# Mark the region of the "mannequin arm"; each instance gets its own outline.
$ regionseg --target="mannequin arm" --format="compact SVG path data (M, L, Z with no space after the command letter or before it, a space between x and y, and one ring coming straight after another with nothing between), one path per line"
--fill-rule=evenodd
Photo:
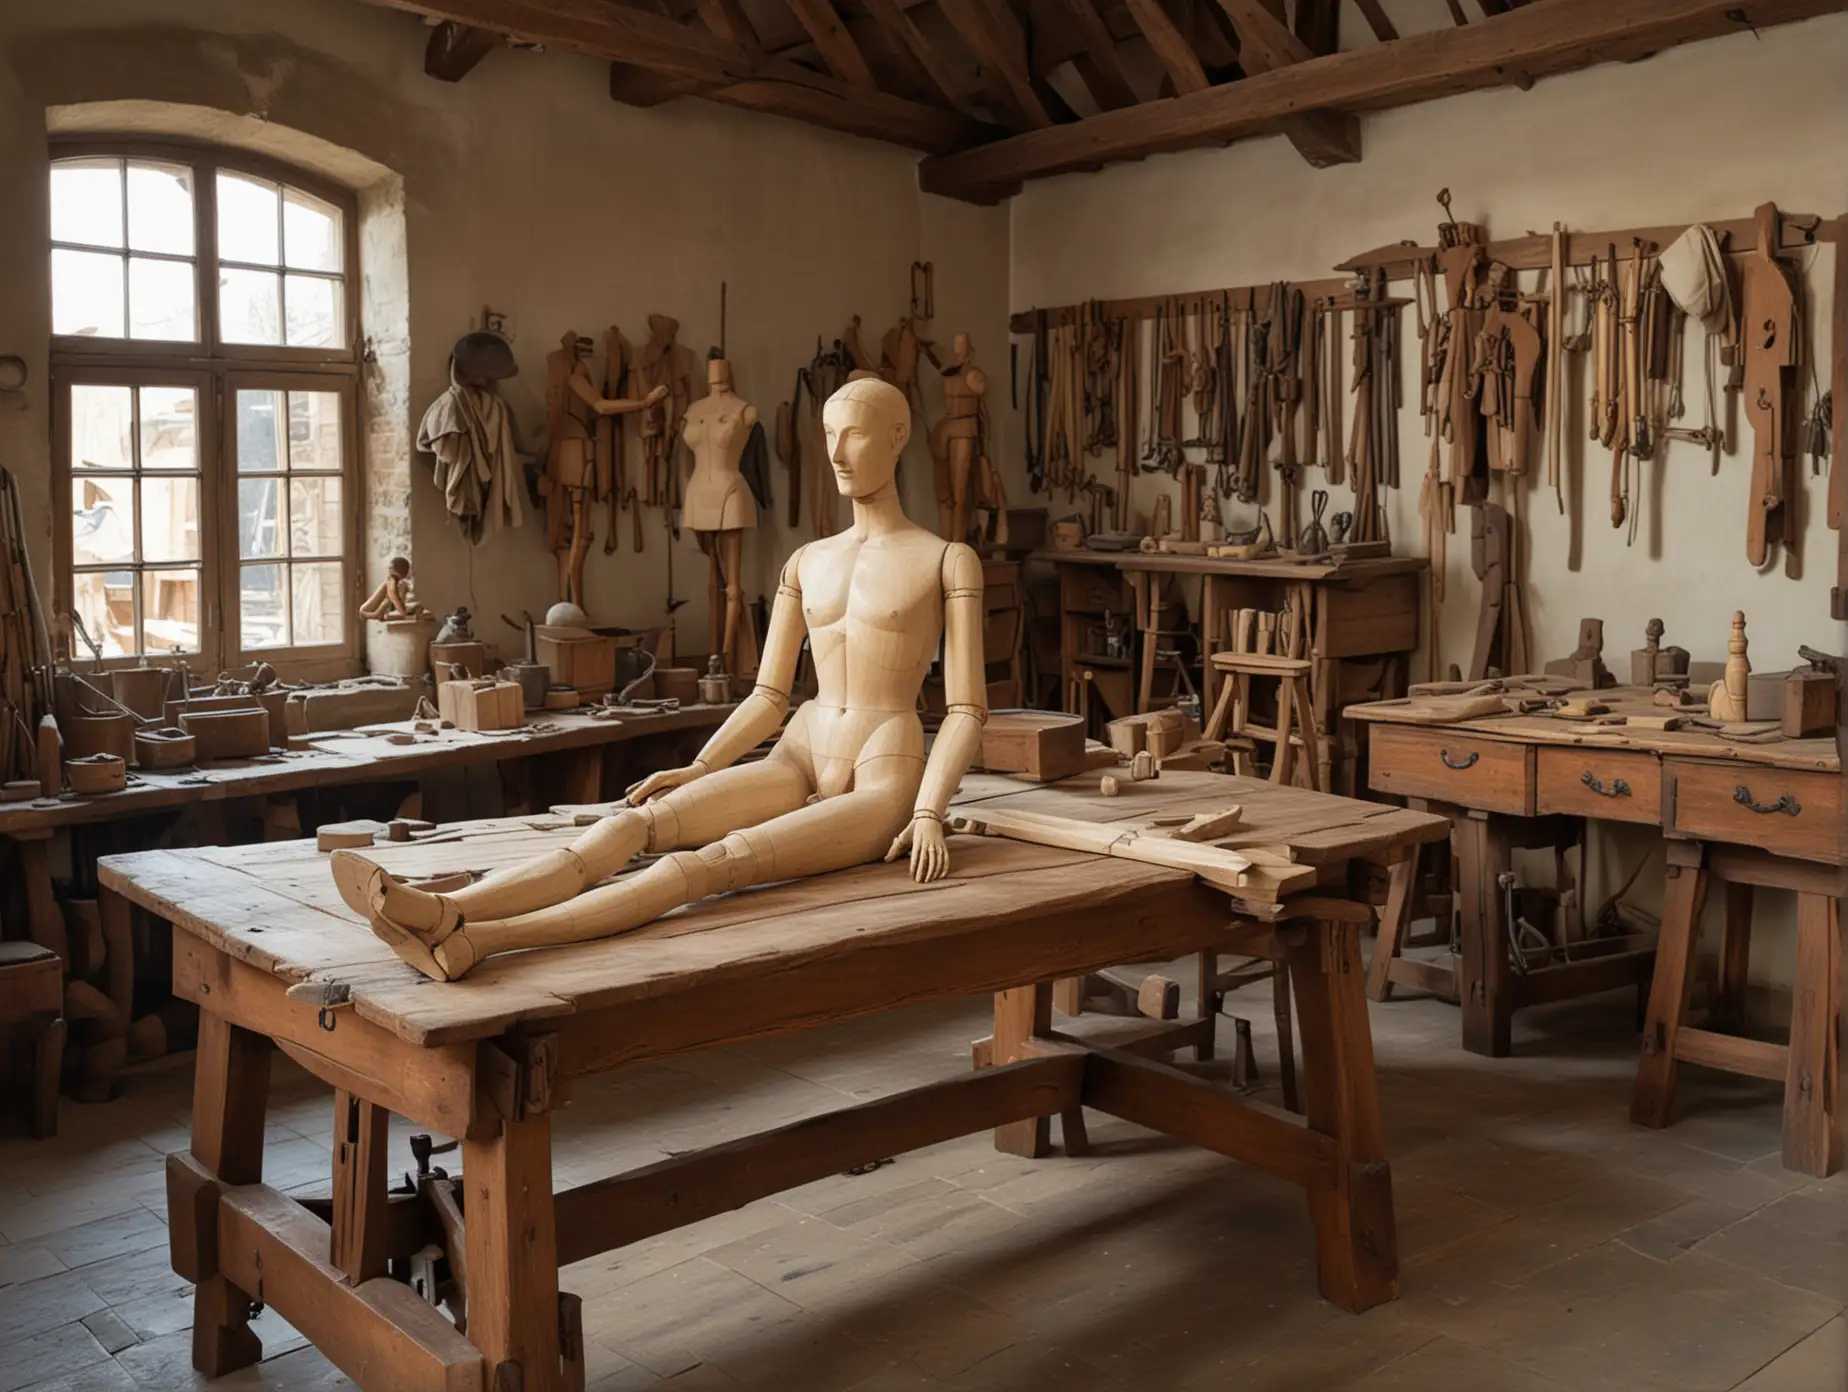
M665 385L656 387L644 398L638 399L622 398L612 399L602 397L588 380L579 375L573 375L570 381L571 391L601 416L627 414L646 409L667 397L669 390Z
M983 576L981 562L971 548L959 542L948 547L943 566L945 612L944 679L948 714L937 732L914 806L914 819L927 816L940 824L965 772L979 752L987 714L985 666L983 656Z
M779 728L787 712L806 626L802 612L798 549L785 564L770 617L756 685L703 747L696 760L708 772L727 767Z

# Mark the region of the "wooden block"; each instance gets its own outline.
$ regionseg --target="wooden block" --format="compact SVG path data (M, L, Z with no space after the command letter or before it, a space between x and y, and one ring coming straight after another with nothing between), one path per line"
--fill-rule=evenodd
M41 785L38 779L28 779L10 781L0 785L0 803L24 801L36 798L40 795Z
M1137 1007L1140 1014L1146 1018L1162 1020L1178 1019L1179 1013L1180 988L1178 982L1157 974L1151 974L1140 983L1137 995Z
M1012 710L991 712L982 732L981 766L991 772L1020 773L1035 781L1050 782L1084 771L1086 764L1083 718L1061 712Z
M482 731L517 728L523 724L523 692L517 683L487 680L445 682L438 687L439 712L442 718L461 730Z
M389 839L395 842L409 842L416 833L435 830L435 824L421 819L400 817L394 819L386 826Z
M1206 842L1225 836L1238 827L1243 817L1242 806L1234 806L1218 813L1196 815L1169 832L1174 839L1192 842Z
M302 733L352 729L362 725L390 723L412 719L419 699L421 684L370 684L314 689L298 694L303 724Z
M684 704L695 703L699 697L698 685L700 674L699 669L688 667L659 667L654 674L656 696L662 699L675 699Z
M147 770L158 770L189 766L197 760L197 738L177 728L139 729L135 735L135 746L138 766Z
M534 635L536 661L550 669L550 682L560 685L576 687L583 696L593 697L613 689L615 683L616 638L605 635L548 635L542 626ZM694 672L695 692L698 673ZM694 697L690 695L685 698L690 702Z
M445 644L431 643L429 650L431 666L437 684L450 680L475 678L485 675L488 664L487 644L477 641L466 641Z
M1831 734L1836 726L1837 690L1836 679L1832 673L1812 668L1790 672L1784 680L1781 730L1788 738L1806 738Z
M385 824L369 819L360 819L350 821L326 824L320 827L316 833L317 849L323 853L341 849L355 849L368 847L374 844L377 834L387 829Z
M1747 678L1747 707L1744 718L1751 721L1777 721L1781 719L1787 678L1794 674L1788 671L1766 672L1752 671Z
M185 711L179 718L180 728L196 740L196 756L198 760L248 758L266 754L270 746L270 720L268 710L256 708L207 711Z

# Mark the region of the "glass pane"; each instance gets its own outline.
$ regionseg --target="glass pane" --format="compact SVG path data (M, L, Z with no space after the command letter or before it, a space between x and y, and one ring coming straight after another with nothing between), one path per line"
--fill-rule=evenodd
M285 277L286 335L288 346L334 348L342 345L341 282L313 276L289 275Z
M57 161L51 166L50 185L51 209L51 239L56 241L115 247L123 246L121 161L112 159L77 159Z
M135 557L134 478L79 474L71 480L73 564L80 566L111 562L132 562Z
M144 387L140 389L140 425L141 467L145 470L195 470L199 467L198 458L196 393L192 388ZM127 390L78 388L74 390Z
M194 209L192 191L192 170L185 166L148 163L129 163L126 174L130 249L190 256L194 253Z
M268 265L280 265L279 230L279 193L277 185L221 170L216 177L217 201L218 255L220 259Z
M320 645L340 642L343 634L342 566L336 562L292 566L293 641L296 646Z
M195 306L194 269L191 263L131 257L129 261L130 337L138 339L191 341L197 338Z
M141 490L141 539L143 560L149 562L196 562L200 560L200 486L197 477L150 477L143 480Z
M280 276L269 272L229 269L220 269L220 337L227 343L254 344L278 344L282 342L280 292Z
M242 559L285 556L285 538L282 528L280 479L242 478L238 484L239 555Z
M134 465L131 437L133 425L131 388L124 386L73 385L69 391L71 468L132 469Z
M114 338L125 338L125 313L122 257L110 254L56 249L52 250L53 334Z
M135 652L133 572L87 572L73 575L73 614L92 641L99 646L104 657L126 656ZM74 647L84 657L90 656L90 648L79 636Z
M343 554L344 527L341 512L341 480L336 477L291 478L289 488L290 554L294 556L339 556Z
M292 269L338 272L342 269L342 214L337 207L297 189L284 189L283 215L286 264Z
M280 471L284 466L280 438L283 417L282 392L269 390L239 390L236 394L237 469L242 474Z
M296 470L341 470L343 456L340 429L340 398L338 393L293 391L289 395L289 468Z
M285 565L257 565L242 567L240 571L240 641L245 650L287 646L287 614L284 581Z
M145 570L142 574L142 621L145 651L150 653L199 651L200 572L195 569Z

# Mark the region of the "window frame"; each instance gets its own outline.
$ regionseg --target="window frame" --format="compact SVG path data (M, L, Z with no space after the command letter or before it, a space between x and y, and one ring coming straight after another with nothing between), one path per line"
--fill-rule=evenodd
M53 387L54 613L72 614L75 600L71 528L70 387L81 385L196 385L200 395L198 432L201 476L201 633L198 653L169 656L158 653L95 660L72 631L67 656L84 671L179 659L207 674L257 661L269 662L285 678L313 680L358 674L363 656L361 525L362 461L359 228L353 192L280 162L225 146L87 135L50 139L47 168L66 159L93 158L184 165L193 171L195 342L51 334L50 359ZM240 629L234 395L238 387L333 391L341 396L343 562L346 566L342 639L338 644L244 651ZM221 169L301 191L339 208L342 222L341 302L343 342L332 349L224 343L219 339L217 177ZM41 232L47 267L54 247L48 219Z

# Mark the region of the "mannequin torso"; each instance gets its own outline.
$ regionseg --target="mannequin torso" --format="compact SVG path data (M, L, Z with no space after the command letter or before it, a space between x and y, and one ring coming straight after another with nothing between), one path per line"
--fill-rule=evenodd
M693 470L685 491L682 521L696 531L712 532L755 528L757 522L755 503L738 466L757 415L754 407L737 394L727 380L715 384L710 394L689 406L681 435L693 457Z

